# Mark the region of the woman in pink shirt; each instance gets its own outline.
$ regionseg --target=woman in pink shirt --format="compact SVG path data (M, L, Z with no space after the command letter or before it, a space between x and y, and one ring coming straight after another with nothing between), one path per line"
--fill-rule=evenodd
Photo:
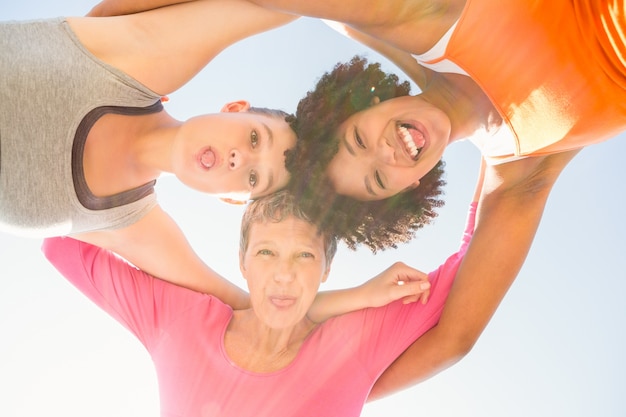
M69 238L49 238L43 244L44 254L72 284L134 334L146 348L154 362L159 382L161 416L295 416L358 416L377 378L409 345L436 324L473 230L475 203L471 207L467 228L459 252L449 257L441 267L427 275L399 262L343 299L340 311L355 310L318 323L309 318L310 308L321 284L327 279L336 247L335 237L328 231L319 231L299 208L293 196L283 191L255 201L248 206L243 218L239 258L241 270L250 291L251 308L235 311L211 294L201 294L155 278L135 268L106 250ZM407 293L414 300L429 292L428 302L407 302Z

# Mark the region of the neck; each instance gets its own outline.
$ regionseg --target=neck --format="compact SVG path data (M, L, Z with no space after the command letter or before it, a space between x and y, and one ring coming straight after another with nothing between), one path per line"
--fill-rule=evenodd
M91 129L86 140L83 158L83 163L85 178L90 189L96 196L103 196L112 195L147 183L157 178L168 166L170 153L177 122L165 112L161 112L154 114L135 116L112 114L105 114L97 121Z
M235 311L225 336L225 347L230 359L242 368L256 372L272 372L283 368L291 363L297 355L305 339L315 326L311 321L305 318L292 327L277 329L269 327L260 321L252 309Z
M132 141L129 142L129 152L132 157L133 163L136 171L146 177L152 179L157 177L164 172L172 172L171 159L175 138L182 123L174 119L164 111L154 115L153 119L148 123L142 124L142 129L136 133Z
M486 129L500 118L489 99L475 82L469 77L462 75L437 73L422 93L423 98L446 112L451 122L450 144L457 140L468 138L478 132Z

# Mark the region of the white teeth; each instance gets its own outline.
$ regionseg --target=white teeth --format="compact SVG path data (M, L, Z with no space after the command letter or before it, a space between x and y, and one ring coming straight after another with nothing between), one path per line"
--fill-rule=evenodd
M420 153L408 129L403 126L398 126L397 130L399 135L402 139L405 144L407 150L411 157L414 158Z

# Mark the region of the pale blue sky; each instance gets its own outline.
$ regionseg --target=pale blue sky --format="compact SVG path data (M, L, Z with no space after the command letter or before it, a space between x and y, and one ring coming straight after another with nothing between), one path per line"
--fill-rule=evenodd
M626 360L626 304L622 300L626 291L626 222L622 217L626 192L623 185L626 142L626 135L585 150L568 166L553 191L538 234L523 270L473 351L458 364L430 380L393 397L365 406L364 416L412 416L549 417L623 416L625 412ZM14 417L41 415L130 417L159 415L156 381L149 356L131 334L91 304L45 262L39 250L40 242L0 234L0 416ZM371 60L382 60L376 54L338 35L316 20L304 20L243 42L224 52L192 82L172 96L166 108L180 120L205 112L216 112L224 102L244 98L257 105L294 110L296 103L322 72L356 54L366 54ZM447 163L446 205L435 224L422 231L413 243L372 256L365 248L354 253L340 249L327 288L356 285L398 260L430 271L455 250L461 234L477 168L478 152L467 142L451 145L444 156ZM238 228L241 210L183 188L172 178L163 178L158 185L159 200L180 224L203 259L243 288L237 263ZM48 17L60 15L84 15L93 3L75 0L24 0L2 5L0 20Z

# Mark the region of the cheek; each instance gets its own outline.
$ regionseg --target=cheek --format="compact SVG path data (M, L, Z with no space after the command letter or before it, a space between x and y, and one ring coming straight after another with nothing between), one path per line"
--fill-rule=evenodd
M403 167L405 168L398 167L392 170L387 171L385 174L389 183L388 188L396 191L394 192L400 192L413 184L421 178L423 171L419 166L414 167Z
M438 110L436 116L434 116L435 120L436 127L436 131L440 134L443 139L447 139L449 137L451 129L451 123L450 119L447 114L442 111Z
M247 286L250 294L250 301L253 308L257 310L261 309L263 305L265 300L263 290L261 285L257 282L251 282L249 281Z
M319 291L322 281L323 277L322 268L313 268L309 272L308 277L312 278L302 283L302 299L304 304L312 304Z
M216 180L218 183L223 189L224 194L233 199L237 199L250 193L250 189L248 185L248 173L241 170L224 170Z
M329 164L326 171L327 176L336 192L346 195L354 195L354 193L359 191L358 180L359 176L359 172L353 161L350 161L338 155Z

